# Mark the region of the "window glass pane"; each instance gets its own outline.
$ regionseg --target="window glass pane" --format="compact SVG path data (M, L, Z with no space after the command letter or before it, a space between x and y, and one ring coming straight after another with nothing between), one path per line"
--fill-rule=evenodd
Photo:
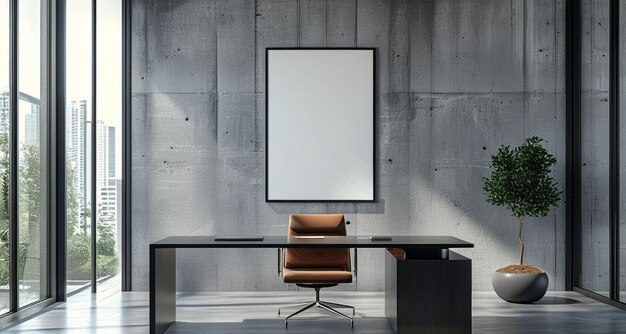
M619 101L620 118L619 123L620 143L619 147L620 165L620 196L619 214L620 224L620 250L619 254L620 262L620 300L626 303L626 0L620 0L619 4L620 8L619 21L619 52L620 56L619 69Z
M41 125L42 115L42 67L41 46L42 42L41 5L41 0L21 0L19 3L18 18L18 134L19 155L18 178L18 233L19 237L18 256L19 302L20 307L42 299L46 297L47 275L47 228L45 212L42 199L41 185L46 181L42 179Z
M97 142L97 177L96 184L98 204L97 221L97 279L115 277L115 284L108 285L120 287L121 279L117 276L120 271L120 266L121 206L121 132L122 106L122 43L121 0L116 0L98 2L97 9L97 130L96 138Z
M9 110L10 101L9 88L9 58L10 36L9 13L9 0L0 0L0 51L0 84L0 314L8 312L10 307L9 284L9 227L8 204L8 158L9 160L8 152Z
M66 35L66 55L67 59L66 80L66 150L67 252L67 288L68 294L90 283L91 273L91 200L90 196L91 164L91 93L92 81L91 70L91 23L91 0L67 0L66 7L67 30Z
M609 170L609 101L608 97L609 79L609 0L582 0L581 5L581 83L582 87L581 106L581 155L582 159L581 230L582 247L581 252L581 287L608 296L609 292Z

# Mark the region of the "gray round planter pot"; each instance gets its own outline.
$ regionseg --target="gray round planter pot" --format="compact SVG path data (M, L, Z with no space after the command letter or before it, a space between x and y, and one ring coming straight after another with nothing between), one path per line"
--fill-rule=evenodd
M545 272L537 274L523 274L511 273L495 272L492 277L492 282L494 290L500 298L508 302L517 303L531 303L540 300L545 294L547 290L549 282L548 276Z

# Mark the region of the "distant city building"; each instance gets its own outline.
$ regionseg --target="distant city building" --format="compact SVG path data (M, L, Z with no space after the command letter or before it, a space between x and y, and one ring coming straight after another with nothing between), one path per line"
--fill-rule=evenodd
M116 179L116 201L117 199L116 208L116 216L117 214L116 221L116 248L121 254L122 237L123 233L122 232L122 179Z
M40 141L40 136L41 126L40 122L41 116L41 110L38 99L25 94L21 94L20 100L29 103L31 108L30 113L26 114L24 120L25 132L24 145L38 145ZM8 134L10 130L10 95L8 91L0 92L0 134Z
M25 116L25 145L39 145L40 137L40 105L35 104L31 104L31 112Z
M106 154L107 152L108 166L108 172L107 176L113 178L116 176L116 131L115 127L109 126L107 130L108 132L107 145L107 149Z
M81 214L86 207L87 202L86 185L86 175L85 171L86 163L86 150L85 146L86 136L86 126L87 103L84 99L80 101L71 101L66 120L66 144L68 167L74 171L74 183L78 200L79 219L81 220L80 225L86 224L86 217Z
M96 130L96 148L97 156L96 160L97 166L97 176L96 181L97 189L101 189L107 185L107 178L108 174L107 171L108 167L107 160L108 157L107 152L107 138L108 134L107 129L108 128L103 121L97 121Z
M109 179L106 186L102 187L100 193L100 204L101 216L104 221L113 221L117 220L118 193L118 184L119 180L113 179Z
M118 192L116 182L118 181L116 178L115 132L115 127L108 126L99 120L97 127L97 167L98 165L97 185L100 190L99 195L99 200L102 219L106 221L115 221L117 218L117 200Z
M4 134L8 134L9 132L10 112L9 114L10 102L10 95L8 91L0 92L0 133Z
M88 211L90 200L88 181L86 177L90 162L86 160L91 154L91 146L87 141L88 137L95 138L96 150L96 197L98 205L97 209L100 221L115 225L116 230L121 226L119 222L121 181L116 176L116 128L107 125L102 121L96 121L96 133L94 137L86 135L92 124L87 118L87 104L85 100L71 102L67 119L67 158L70 166L74 171L74 183L78 199L78 204L80 212ZM86 223L85 217L81 217L81 225Z

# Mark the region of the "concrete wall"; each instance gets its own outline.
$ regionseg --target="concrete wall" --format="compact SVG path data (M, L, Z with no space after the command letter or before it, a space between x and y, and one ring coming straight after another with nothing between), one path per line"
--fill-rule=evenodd
M476 243L476 249L462 252L473 258L474 289L491 290L490 275L496 269L518 259L515 221L506 210L485 204L481 177L488 175L489 158L501 144L517 144L530 135L545 137L545 145L559 160L554 176L564 186L565 163L564 74L564 2L551 0L446 0L395 1L379 0L215 0L133 1L133 199L133 288L148 289L148 244L169 235L223 234L232 233L285 234L289 212L339 212L347 214L350 234L450 234ZM264 48L282 46L377 47L378 200L374 203L312 204L266 203L264 199ZM276 274L276 251L225 250L221 251L179 251L179 290L218 290L295 289L282 283ZM526 260L546 270L551 278L551 290L564 288L564 204L544 218L530 219L526 227ZM349 290L381 290L383 285L382 251L360 251L356 283L340 287Z

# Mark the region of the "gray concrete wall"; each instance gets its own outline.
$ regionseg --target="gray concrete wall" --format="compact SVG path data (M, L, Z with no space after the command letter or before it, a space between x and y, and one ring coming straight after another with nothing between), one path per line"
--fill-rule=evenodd
M526 136L539 135L558 160L555 177L564 186L565 165L564 72L564 2L549 0L478 1L474 0L393 1L379 0L174 0L170 1L133 0L133 193L133 288L148 289L148 244L169 235L221 234L230 233L286 234L288 214L296 212L342 212L351 222L349 234L450 234L476 243L476 249L462 252L473 258L474 289L489 290L491 272L516 260L518 256L515 221L506 210L486 204L481 178L488 175L489 158L501 144L519 144ZM269 203L264 202L264 48L284 46L377 47L378 200L374 203L309 204ZM276 277L276 251L227 250L210 252L189 250L179 252L179 291L218 290L294 289ZM564 204L544 218L530 219L526 227L527 261L547 270L551 278L551 290L564 288ZM382 251L360 251L356 283L340 287L349 290L382 290Z

